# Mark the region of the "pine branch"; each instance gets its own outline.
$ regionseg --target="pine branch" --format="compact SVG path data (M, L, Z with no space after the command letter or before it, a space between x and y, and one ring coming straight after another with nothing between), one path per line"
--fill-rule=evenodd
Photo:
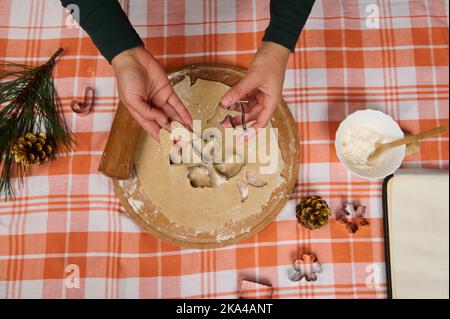
M60 47L45 64L36 67L6 62L0 64L0 91L0 166L2 170L0 177L0 196L4 195L5 199L15 197L14 189L11 178L17 178L19 189L23 184L23 178L30 173L30 170L19 163L15 163L11 150L20 137L24 137L28 133L36 133L43 132L47 134L49 144L55 151L52 155L53 159L56 152L64 153L72 149L73 136L62 115L62 108L56 92L52 76L52 71L57 58L64 50Z

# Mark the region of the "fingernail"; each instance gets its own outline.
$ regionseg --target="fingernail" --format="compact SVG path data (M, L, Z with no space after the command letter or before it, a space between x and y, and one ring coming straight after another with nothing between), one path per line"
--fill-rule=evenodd
M180 147L180 148L184 148L190 144L190 142L182 139L182 138L179 137L174 139L174 144Z
M224 96L226 97L223 97L220 103L222 107L228 107L232 102L231 98L227 97L229 96Z
M161 118L157 118L157 122L163 124L165 124L169 122L169 120L165 117L159 117Z
M180 145L180 146L182 149L186 147L190 144L188 141L180 140L182 141L178 141L177 144Z

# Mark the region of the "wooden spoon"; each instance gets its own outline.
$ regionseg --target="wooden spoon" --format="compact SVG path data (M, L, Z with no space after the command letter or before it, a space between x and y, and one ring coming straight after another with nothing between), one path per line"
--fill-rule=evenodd
M375 146L375 150L369 157L368 161L371 162L375 161L386 151L392 148L407 144L413 143L426 138L437 135L442 134L448 131L448 126L442 126L433 129L422 132L417 134L411 135L406 136L403 138L386 143L380 143Z

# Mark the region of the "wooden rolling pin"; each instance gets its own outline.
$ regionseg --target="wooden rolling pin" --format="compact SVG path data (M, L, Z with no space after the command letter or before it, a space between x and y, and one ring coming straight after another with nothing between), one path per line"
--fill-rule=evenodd
M135 149L138 143L141 132L141 128L128 111L126 107L120 102L117 109L103 154L98 169L98 171L109 177L117 179L126 179L130 177L133 165L133 158Z

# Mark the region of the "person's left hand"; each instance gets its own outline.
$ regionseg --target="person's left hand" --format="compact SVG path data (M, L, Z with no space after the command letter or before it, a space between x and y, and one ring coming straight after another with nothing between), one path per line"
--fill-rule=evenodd
M171 86L164 70L155 58L143 47L136 47L131 49L124 51L113 58L112 64L116 74L119 94L122 101L135 119L144 129L149 134L155 139L159 141L159 132L162 127L170 132L170 121L177 121L189 128L192 124L192 119L189 113Z
M255 121L252 127L256 133L258 129L266 127L280 102L286 67L290 52L287 48L272 42L262 42L256 53L246 76L228 91L222 98L220 102L221 106L225 108L240 100L248 100L249 102L246 109L245 122ZM241 124L241 116L236 116L230 119L232 123L228 122L222 123L226 127Z

